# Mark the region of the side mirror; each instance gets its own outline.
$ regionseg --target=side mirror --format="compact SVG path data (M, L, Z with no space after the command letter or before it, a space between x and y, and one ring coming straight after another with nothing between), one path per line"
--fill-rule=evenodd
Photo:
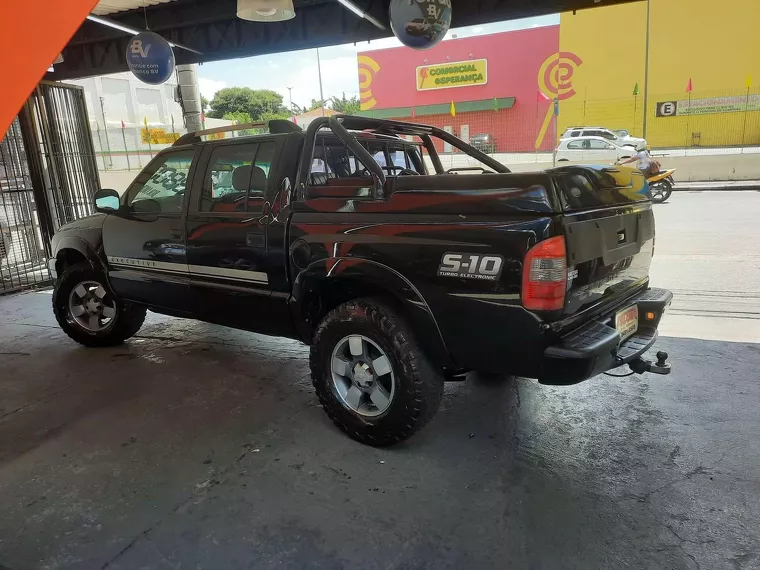
M95 193L94 198L95 211L103 213L116 213L120 208L120 196L114 189L101 189Z

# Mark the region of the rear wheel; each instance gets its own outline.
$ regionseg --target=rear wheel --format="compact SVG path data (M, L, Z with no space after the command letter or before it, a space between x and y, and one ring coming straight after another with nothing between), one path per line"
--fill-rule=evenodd
M137 333L145 319L146 309L121 302L108 288L105 276L85 261L66 268L57 281L53 293L53 311L60 327L70 338L83 345L90 347L99 347L117 345Z
M391 445L407 439L426 424L434 415L439 407L443 392L444 377L433 368L419 347L410 328L392 308L381 301L373 299L360 299L340 305L326 316L317 329L310 353L310 363L313 383L324 410L336 425L354 439L363 443L376 446Z
M651 185L650 192L651 190L652 198L653 202L658 203L662 203L666 201L670 196L672 192L672 185L667 179L663 179Z

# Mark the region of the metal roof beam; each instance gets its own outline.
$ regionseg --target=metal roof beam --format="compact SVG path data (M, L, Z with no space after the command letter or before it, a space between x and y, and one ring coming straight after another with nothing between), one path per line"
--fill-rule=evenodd
M175 50L177 64L198 63L378 39L392 35L388 19L389 0L352 0L357 6L388 29L381 30L367 20L358 17L335 0L294 0L296 17L285 22L263 23L246 21L236 18L236 0L177 0L146 8L149 28L172 42L189 47L203 55L180 50ZM90 22L84 23L64 50L64 63L55 65L55 71L47 75L46 79L61 80L126 71L126 47L130 34ZM551 0L453 0L453 27L476 25L497 21L623 3L637 0ZM145 29L145 15L141 9L111 15L109 19L136 29Z

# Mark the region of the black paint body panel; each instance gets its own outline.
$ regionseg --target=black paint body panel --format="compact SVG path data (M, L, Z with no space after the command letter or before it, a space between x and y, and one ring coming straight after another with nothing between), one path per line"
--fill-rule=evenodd
M330 300L358 290L362 295L381 296L394 304L411 325L420 344L436 366L539 377L545 351L573 331L609 312L646 289L654 241L654 221L646 182L632 170L603 167L564 167L543 172L514 174L488 157L486 165L497 171L485 174L445 174L435 153L430 156L437 174L384 177L377 163L370 169L376 183L372 195L359 198L310 197L307 185L314 142L328 123L326 119L307 132L267 135L278 146L268 174L267 191L259 212L216 214L198 212L203 174L212 143L198 142L181 217L155 217L115 214L62 229L57 240L78 236L104 259L116 257L187 268L187 272L162 273L141 267L108 267L109 282L118 295L156 310L261 333L296 338L308 344ZM556 235L566 237L569 277L564 310L539 313L524 309L521 297L524 260L528 249ZM498 278L488 280L438 272L447 252L469 259L500 258ZM430 150L429 126L409 125ZM361 160L374 160L355 143L349 146ZM333 117L328 121L336 137L343 133ZM360 130L365 119L344 118L357 124L347 127ZM386 121L389 129L404 128L406 124Z

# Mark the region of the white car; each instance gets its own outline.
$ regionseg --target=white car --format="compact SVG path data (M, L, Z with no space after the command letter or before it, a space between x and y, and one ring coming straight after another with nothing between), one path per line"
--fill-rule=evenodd
M591 136L604 138L619 146L630 146L635 148L639 145L646 145L646 140L642 138L632 137L628 131L612 131L606 128L600 127L569 127L562 136L561 139L575 138L581 136Z
M629 158L635 155L636 150L628 146L620 146L602 137L596 136L579 136L561 140L556 150L556 158L558 162L570 161L575 162L611 163L621 159Z

